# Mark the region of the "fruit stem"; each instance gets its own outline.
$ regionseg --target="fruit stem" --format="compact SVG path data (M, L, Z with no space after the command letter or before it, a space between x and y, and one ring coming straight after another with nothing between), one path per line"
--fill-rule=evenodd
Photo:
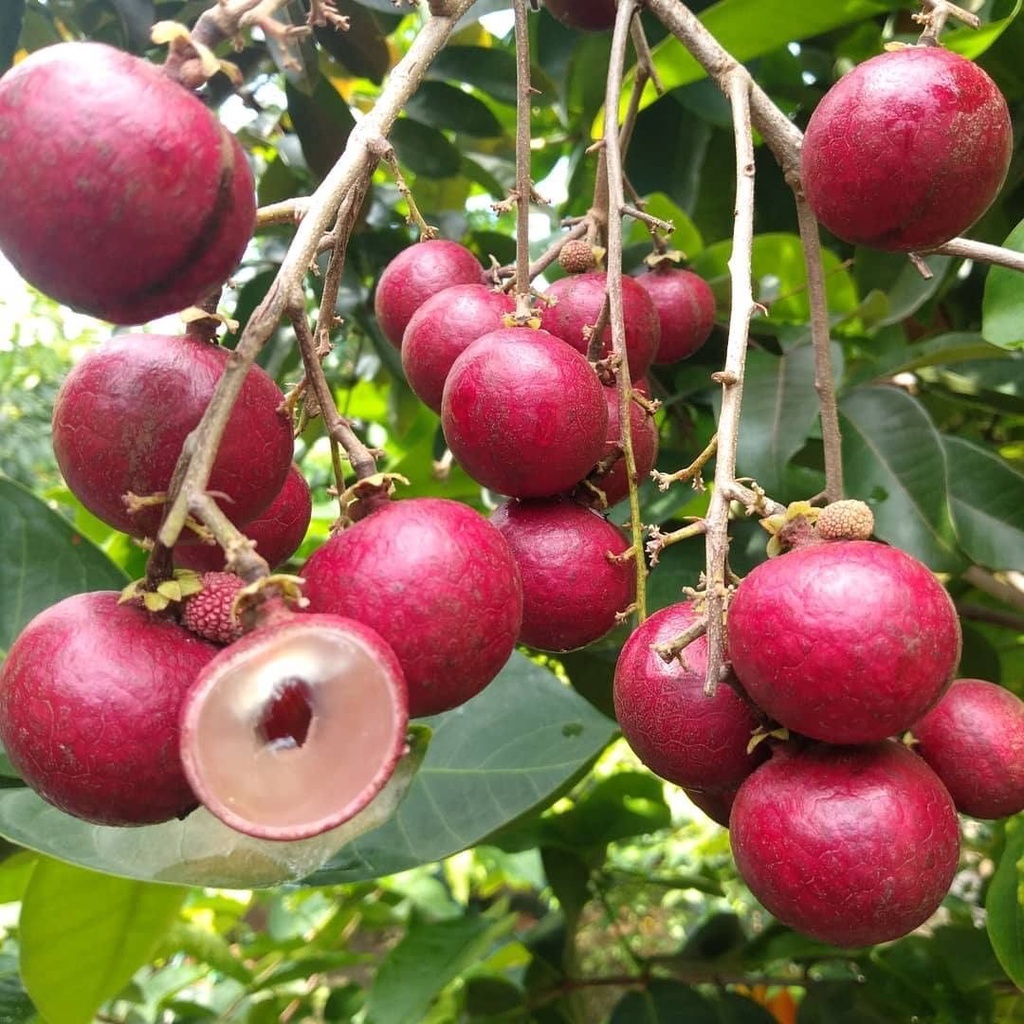
M417 34L405 56L397 63L373 108L356 125L342 154L308 201L308 206L271 287L249 319L236 349L232 352L207 410L186 445L178 466L183 467L178 486L169 496L168 510L159 533L159 541L170 548L175 543L186 521L190 496L205 490L222 436L248 370L290 306L304 307L303 280L344 198L358 185L367 182L376 161L373 144L389 131L451 35L459 18L470 8L474 0L453 0L450 17L432 17Z
M529 212L533 187L531 175L531 118L533 89L531 77L529 32L527 14L527 0L514 0L517 83L516 156L516 177L515 198L517 211L516 227L515 317L517 323L525 325L535 316L532 309L529 249Z
M349 420L342 416L335 405L333 394L324 374L321 360L330 350L330 341L323 335L319 346L314 338L306 318L304 306L297 303L289 308L288 312L294 328L304 366L306 379L312 388L314 397L330 438L344 449L358 481L370 479L377 474L376 458L380 453L365 446L355 433ZM384 488L380 493L376 492L359 497L366 512L388 500L388 489ZM339 493L344 489L342 480L337 480Z
M253 583L269 575L269 567L265 560L256 552L255 543L242 533L219 507L212 497L203 493L192 495L189 501L189 512L208 529L225 552L228 571L232 571L247 583Z
M603 149L608 191L607 246L607 302L614 354L618 357L617 388L620 438L629 489L630 529L636 578L636 608L638 625L646 620L646 585L648 569L644 555L644 527L642 522L636 476L636 463L630 426L631 418L632 387L626 350L622 280L623 243L622 220L626 204L622 155L622 138L616 119L610 116L605 120ZM606 111L616 111L632 21L637 8L636 0L620 0L617 11L607 78ZM623 127L627 139L630 131L628 125Z
M946 0L918 0L924 11L912 15L913 20L924 26L918 41L918 45L933 46L939 45L939 38L950 16L971 28L978 29L981 24L980 19L972 13Z
M710 696L714 694L725 667L725 638L724 627L728 586L727 576L728 536L731 488L735 482L738 439L745 360L751 316L759 309L754 300L752 285L752 258L754 206L755 164L751 111L750 78L739 66L729 76L727 93L733 117L736 158L736 195L732 253L728 262L731 280L731 309L724 371L712 376L723 385L722 403L718 426L718 448L713 489L706 519L706 611L708 642L708 666L704 692Z
M347 246L366 195L366 182L359 182L340 206L335 223L330 235L331 254L325 274L321 299L316 322L318 350L331 351L330 332L342 323L336 315L337 300L345 265Z
M805 262L810 313L810 330L815 362L815 388L817 393L824 451L825 495L828 502L836 502L844 497L841 433L839 425L835 378L832 360L829 315L818 224L804 195L798 178L792 185L796 202L799 229Z

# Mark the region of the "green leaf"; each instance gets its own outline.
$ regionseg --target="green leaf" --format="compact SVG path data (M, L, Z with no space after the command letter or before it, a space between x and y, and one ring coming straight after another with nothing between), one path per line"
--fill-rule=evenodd
M1024 570L1024 476L993 452L960 438L945 436L943 440L949 468L948 483L953 518L960 546L974 563L994 570Z
M1019 814L1007 821L1007 842L988 887L988 894L985 898L986 926L998 962L1018 988L1024 988L1024 906L1020 897L1024 886L1024 815Z
M18 47L18 43L25 11L25 0L10 0L0 12L0 75L12 65L14 55Z
M687 1024L720 1024L720 1018L716 1009L700 992L679 982L659 979L650 982L644 990L627 993L614 1008L609 1024L678 1024L684 1020Z
M22 904L20 930L22 975L29 994L49 1024L87 1024L104 1001L117 994L139 967L148 961L179 912L186 890L112 878L44 857L34 871Z
M1024 0L1017 0L1013 9L1007 16L997 20L984 22L979 29L965 27L944 33L942 39L942 46L973 60L982 55L996 42L1020 13Z
M902 7L901 0L834 0L825 4L817 0L721 0L702 13L700 20L708 30L732 56L742 63L790 43L820 35L833 29ZM702 68L675 37L669 36L653 48L654 66L666 92L701 79L705 74ZM626 76L620 100L620 120L627 112L636 71ZM641 110L656 101L660 94L649 81L641 99Z
M869 324L873 329L902 321L914 313L937 292L944 283L945 273L952 261L951 257L929 255L925 261L933 275L926 279L904 253L890 253L859 246L854 255L854 275L859 293L864 296L880 292L885 295L885 312Z
M36 614L70 595L93 590L120 590L128 579L101 551L75 531L68 522L27 490L6 478L0 478L0 570L0 647L5 652L21 630Z
M936 366L948 366L980 360L999 360L1005 358L1005 351L983 340L979 334L967 332L958 332L941 335L912 345L906 345L884 353L874 361L863 363L853 368L846 381L847 386Z
M468 84L480 90L499 102L516 105L516 69L515 56L510 50L479 46L453 45L445 48L432 63L426 77L431 80L449 80ZM539 69L535 67L531 71L531 81L535 89L539 90L532 100L537 105L550 105L557 98L557 90L548 77Z
M391 59L387 42L375 15L353 0L334 0L337 12L350 20L347 30L339 30L329 26L314 28L314 36L319 45L356 76L367 78L379 85L390 67Z
M0 833L18 844L88 868L131 879L227 888L260 888L298 880L325 863L331 855L363 832L377 827L395 812L422 760L430 730L415 725L410 740L410 753L404 757L387 785L367 807L348 822L320 836L291 843L256 839L231 830L201 807L183 820L136 828L118 828L90 824L62 813L26 788L0 790Z
M807 324L810 313L803 248L798 235L785 233L768 233L754 236L752 252L752 267L755 285L755 298L769 308L769 317L773 322ZM825 248L822 255L827 288L828 307L831 314L841 316L853 313L858 305L858 298L852 278L837 256ZM708 279L727 276L732 249L731 239L710 245L694 259L692 269Z
M819 403L815 386L815 355L812 345L802 344L789 349L780 357L761 350L752 350L748 356L744 378L743 404L736 465L742 475L753 477L766 492L778 500L785 501L787 467L791 459L804 445L819 416ZM834 343L831 347L837 379L841 373L842 349Z
M1019 272L1008 268L995 266L989 270L985 283L982 307L982 335L988 341L1003 348L1012 350L1024 347L1024 292L1021 288L1021 277ZM1001 245L1018 252L1024 251L1024 220L1021 220Z
M302 152L311 171L319 180L324 178L340 156L355 125L355 119L348 105L327 77L320 75L317 80L310 95L286 82L288 113L302 148Z
M510 930L514 923L514 916L493 921L485 917L466 916L444 921L429 922L414 918L402 940L388 954L378 969L368 995L368 1016L371 1024L407 1024L422 1020L437 995L449 984L482 959L497 938Z
M503 135L502 125L485 103L473 95L445 82L435 81L424 81L405 107L406 114L415 119L438 129L449 129L466 135L485 138L491 138Z
M461 707L427 720L434 730L431 746L407 797L392 820L339 852L329 864L306 880L311 884L329 884L377 877L441 859L474 845L502 826L543 803L591 762L615 734L618 727L548 671L516 653L502 672L483 692Z
M391 133L391 141L401 163L417 174L430 178L443 178L457 175L461 167L461 153L439 130L407 117L396 120Z
M0 1023L5 1024L26 1024L30 1021L37 1020L37 1011L22 982L19 969L18 959L14 956L5 953L0 955Z
M875 535L915 556L935 571L958 571L964 566L964 559L956 544L947 491L947 469L942 440L922 406L907 393L892 387L865 387L850 392L840 404L844 475L847 494L870 504L876 517Z
M673 224L674 230L669 239L670 247L680 251L691 261L704 247L703 238L688 214L665 193L660 191L645 197L644 211L655 217ZM650 232L642 222L632 221L626 243L632 245L650 244Z

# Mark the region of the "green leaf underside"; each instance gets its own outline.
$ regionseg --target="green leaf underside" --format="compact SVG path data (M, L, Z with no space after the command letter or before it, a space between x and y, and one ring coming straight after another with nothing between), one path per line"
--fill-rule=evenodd
M370 878L439 860L481 841L495 830L544 801L585 767L613 737L618 727L548 671L516 653L490 687L462 707L428 720L434 731L431 747L406 799L392 820L340 851L330 863L307 879L313 885Z
M340 847L393 814L413 778L428 743L429 729L416 725L410 738L410 750L386 786L362 812L339 828L310 839L287 843L255 839L235 832L201 808L183 820L136 828L118 828L91 824L60 812L28 789L0 790L0 834L13 842L80 866L131 879L190 885L235 888L260 888L297 880L323 864Z

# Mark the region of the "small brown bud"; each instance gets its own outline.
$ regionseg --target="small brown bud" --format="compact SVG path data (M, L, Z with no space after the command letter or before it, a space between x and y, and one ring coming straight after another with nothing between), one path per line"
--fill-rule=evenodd
M841 500L830 504L822 509L816 521L817 533L825 540L865 540L871 536L874 526L874 517L872 511L864 502L857 500Z
M570 274L586 272L595 269L597 262L593 247L589 242L583 239L574 239L566 242L561 249L559 256L559 263L564 270Z

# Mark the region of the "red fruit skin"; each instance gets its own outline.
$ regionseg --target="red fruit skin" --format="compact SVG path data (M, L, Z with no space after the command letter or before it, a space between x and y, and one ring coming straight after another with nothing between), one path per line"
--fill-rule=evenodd
M441 417L445 437L457 462L479 483L502 494L519 498L547 497L569 490L587 475L602 453L607 431L607 410L601 384L588 361L570 346L545 331L519 327L499 329L478 339L455 360L444 388Z
M734 671L751 699L768 715L791 730L830 743L872 743L906 730L935 702L952 679L962 648L959 621L948 594L924 565L902 551L873 541L834 541L794 550L758 565L738 586L728 610L728 652Z
M164 508L156 505L132 515L121 500L126 491L143 496L167 490L185 438L199 422L231 353L224 349L189 337L153 335L117 335L87 354L70 372L54 401L52 442L56 458L67 485L86 508L109 525L133 536L155 536ZM265 510L283 485L293 456L291 418L280 410L284 395L261 367L249 369L219 448L207 489L228 496L220 503L240 527Z
M545 5L553 17L570 27L583 31L607 31L614 27L616 9L615 0L545 0Z
M444 383L456 358L474 341L481 336L504 326L504 317L514 311L514 301L507 295L480 284L464 284L447 288L428 299L413 315L402 338L401 349L403 367L409 384L415 394L434 411L440 413Z
M558 652L574 650L594 642L616 626L616 614L625 610L635 599L635 571L631 561L613 562L607 555L620 555L630 547L620 530L597 513L567 500L555 499L527 501L510 500L498 506L490 519L507 541L519 567L523 590L523 619L519 641L540 650Z
M378 633L395 651L408 683L410 716L433 715L458 706L477 694L497 675L513 651L522 622L523 596L518 567L507 542L495 526L470 507L446 499L418 498L391 503L331 538L309 558L302 570L310 612L340 615L360 621Z
M725 828L729 827L730 814L738 787L720 791L708 792L686 789L684 791L691 802L713 821Z
M404 332L415 311L430 298L446 288L461 284L479 284L483 282L483 270L475 255L463 246L450 240L433 239L414 244L403 250L384 268L378 281L374 299L374 309L381 331L396 348L401 348Z
M186 692L202 668L217 654L218 648L194 636L174 622L156 617L134 604L119 604L117 592L93 592L68 597L36 616L16 639L0 672L0 741L23 780L46 800L71 815L97 824L123 826L149 824L184 816L198 803L182 772L178 754L178 714Z
M759 901L784 924L819 940L847 948L873 945L903 936L926 921L939 906L955 875L959 857L958 821L952 799L932 770L902 745L889 741L869 746L839 748L816 745L794 752L777 752L739 787L730 816L730 842L739 873Z
M405 750L408 713L405 682L396 655L377 633L359 622L337 616L280 613L272 620L223 650L203 668L181 708L180 755L185 774L208 810L234 829L261 838L282 841L306 839L340 825L362 810L385 785ZM268 712L281 737L301 724L302 740L290 748L277 745L269 734L260 735L261 721ZM328 686L332 672L336 686Z
M719 685L713 698L703 693L707 667L707 639L702 636L684 648L678 659L666 663L653 646L671 641L687 629L698 617L690 603L682 602L657 611L630 635L619 654L613 682L613 697L616 716L626 741L645 765L661 777L688 790L720 792L737 787L768 755L762 743L751 754L746 751L752 734L764 721L746 698L728 682Z
M941 47L929 46L886 52L861 64L831 87L811 116L802 146L801 173L805 195L815 215L829 230L845 241L891 251L928 250L967 230L993 202L1006 176L1012 149L1012 128L1006 102L989 76L976 64Z
M256 542L257 553L266 560L271 569L279 566L295 553L305 537L312 517L312 495L308 484L299 467L292 462L283 486L266 511L244 525L245 535ZM224 550L217 544L179 544L174 547L174 561L178 566L203 572L222 571L225 567Z
M1024 811L1024 703L1015 694L993 683L975 679L959 679L954 681L938 702L911 730L918 743L914 748L934 770L951 794L958 811L981 819L1000 819Z
M715 324L716 302L711 288L703 278L689 270L660 265L654 269L638 275L635 279L650 295L658 312L660 327L660 341L654 361L655 365L668 365L689 357L706 343Z
M118 324L138 324L183 309L220 287L241 259L256 222L254 181L242 148L198 99L149 62L100 43L70 42L49 46L32 54L0 78L0 192L5 198L0 220L0 248L27 280L62 304Z
M566 276L554 282L544 295L557 301L552 305L540 304L541 328L567 342L583 354L587 353L589 341L583 334L584 327L592 327L597 321L605 300L607 274L601 271ZM660 320L653 301L646 291L634 278L622 278L626 349L631 380L639 379L646 374L657 352L660 339ZM602 358L607 358L612 352L611 328L606 326L602 334Z
M628 474L620 443L619 412L618 394L616 388L605 386L603 390L608 412L608 425L604 451L599 462L618 450L618 456L606 473L598 475L591 474L589 481L603 492L608 508L625 499L629 492ZM647 479L656 462L659 448L659 431L654 418L636 402L630 401L630 428L638 485ZM599 500L597 495L585 488L579 488L575 495L589 504L596 505ZM642 380L633 385L637 390L646 391L646 382Z

